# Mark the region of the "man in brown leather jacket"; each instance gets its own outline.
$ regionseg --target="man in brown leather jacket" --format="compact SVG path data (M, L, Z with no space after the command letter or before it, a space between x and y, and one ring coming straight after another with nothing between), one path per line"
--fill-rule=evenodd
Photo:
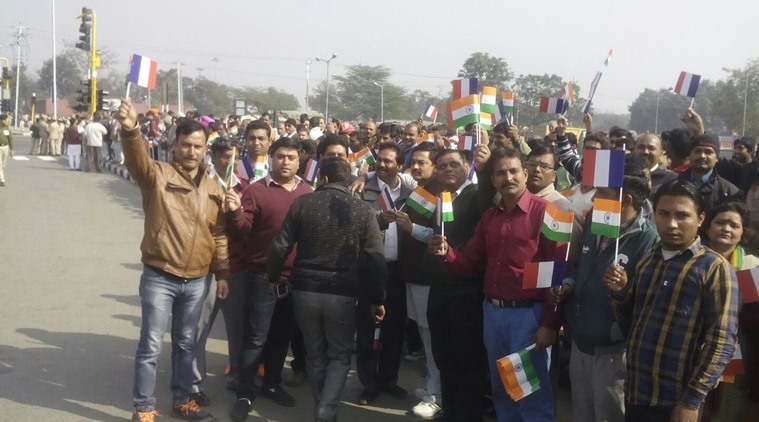
M144 268L139 288L142 308L142 321L140 339L136 353L133 395L135 411L131 421L152 422L156 416L154 392L158 357L162 347L163 335L170 317L172 318L172 414L180 419L198 421L211 421L213 417L202 410L190 397L192 386L192 365L197 326L208 287L206 277L210 270L215 273L217 284L217 295L221 300L227 296L229 270L227 242L224 232L223 193L219 184L207 176L207 169L203 161L206 152L207 134L198 122L187 120L178 125L175 139L172 145L173 161L169 163L158 162L149 158L143 145L135 111L129 101L124 101L115 116L120 121L125 165L141 190L145 217L144 234L141 246Z

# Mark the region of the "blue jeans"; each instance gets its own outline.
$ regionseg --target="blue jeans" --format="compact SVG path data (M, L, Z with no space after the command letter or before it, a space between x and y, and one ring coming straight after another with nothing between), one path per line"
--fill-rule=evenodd
M158 359L162 349L164 333L171 317L172 357L172 369L171 388L173 405L178 405L186 402L192 389L194 348L197 326L208 287L205 276L186 280L158 271L145 265L139 287L142 311L142 321L139 344L135 356L135 367L133 391L134 407L139 411L149 411L154 409L156 401L154 394Z
M243 346L241 357L239 385L237 391L237 398L247 398L253 400L255 396L255 380L261 356L267 337L277 299L271 292L270 284L265 274L252 272L248 276L245 303L245 320Z
M532 308L496 308L486 299L483 303L483 325L484 341L488 357L493 401L496 411L498 421L554 422L554 398L549 377L547 351L534 349L530 354L534 368L540 382L540 389L517 402L513 401L506 393L497 368L496 361L501 358L534 344L534 337L539 327L543 303L536 303Z

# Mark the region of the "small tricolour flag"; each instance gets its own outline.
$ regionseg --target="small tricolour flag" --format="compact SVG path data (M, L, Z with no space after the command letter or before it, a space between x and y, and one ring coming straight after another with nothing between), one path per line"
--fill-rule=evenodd
M523 276L523 289L529 289L548 288L561 285L564 278L567 261L547 261L545 262L529 262L525 264Z
M242 159L238 162L237 167L237 172L239 177L247 181L251 180L254 176L254 171L253 166L250 161L248 157L242 157Z
M436 207L436 197L421 186L417 186L413 192L409 196L406 201L407 206L427 218L431 218L435 211Z
M544 215L542 229L542 233L549 239L558 242L569 242L571 238L574 216L571 211L562 211L552 204L548 202Z
M478 184L478 176L477 178L476 168L474 164L474 160L473 159L470 163L470 170L468 176L468 180L472 182L474 184Z
M434 143L435 141L434 134L430 133L428 133L416 139L415 146L417 146L425 142Z
M386 185L385 187L384 185L378 199L381 211L395 210L395 204L389 191Z
M582 113L585 114L589 113L595 93L601 78L602 72L598 71L592 82L590 87L588 99L583 106Z
M518 401L527 396L540 389L541 385L531 359L530 352L535 346L533 345L496 361L499 373L504 387L507 393L514 401Z
M261 178L265 176L268 170L268 157L264 155L265 156L260 156L256 157L256 161L254 167L254 177L257 179Z
M478 82L477 78L465 78L461 79L457 79L452 81L453 89L452 96L452 100L455 100L472 95L477 95L478 91Z
M454 100L448 103L449 117L449 126L452 121L453 123L453 127L463 127L471 123L478 123L481 117L479 98L479 96L475 94Z
M585 150L583 154L583 163L582 184L585 186L600 187L619 188L623 186L625 152L621 150Z
M432 105L427 105L424 111L424 116L430 119L431 120L435 121L437 117L438 111L437 107L436 107Z
M620 238L621 214L621 203L616 200L610 200L595 198L593 201L593 209L591 231L594 234L611 238Z
M472 136L468 135L461 137L457 145L457 149L460 150L466 150L471 151L474 149L476 142L476 138Z
M696 95L699 85L701 76L683 71L682 71L679 76L676 84L674 90L675 93L689 97L694 98Z
M133 54L130 59L130 71L129 82L133 84L147 88L152 90L156 87L157 69L157 62L147 57Z
M748 270L738 271L737 274L739 289L744 303L748 303L759 302L759 267Z
M553 113L560 114L566 109L567 103L565 99L552 97L541 97L539 111L545 113Z
M509 114L513 113L514 109L515 97L515 93L510 91L502 93L503 109L504 114Z
M304 174L304 179L311 183L315 182L317 178L319 169L319 162L313 159L309 158L306 164L305 170L303 174Z
M442 192L440 198L440 222L449 222L454 221L454 218L452 205L452 201L450 192Z
M364 161L368 164L371 165L376 163L376 159L372 150L365 146L364 148L355 153L350 154L348 158L348 162L355 162Z
M496 108L497 87L489 86L484 86L482 90L481 99L481 110L488 113L494 113Z
M484 111L480 113L480 124L483 128L488 129L492 128L493 122L493 115Z
M610 49L608 53L607 57L604 62L604 66L608 66L608 64L609 64L613 54L613 49Z

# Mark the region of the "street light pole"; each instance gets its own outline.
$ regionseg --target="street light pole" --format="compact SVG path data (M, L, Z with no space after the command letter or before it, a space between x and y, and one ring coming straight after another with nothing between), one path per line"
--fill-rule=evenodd
M384 123L384 87L383 85L376 82L373 82L373 84L380 87L381 91L381 114L380 121Z
M334 52L329 59L323 59L319 57L316 57L315 60L318 61L326 62L327 66L327 83L326 94L325 115L325 122L328 122L329 114L328 116L329 110L329 103L330 81L330 62L338 56Z
M746 124L747 105L747 101L749 82L749 76L747 71L746 78L744 97L744 102L743 119L742 136L745 136Z

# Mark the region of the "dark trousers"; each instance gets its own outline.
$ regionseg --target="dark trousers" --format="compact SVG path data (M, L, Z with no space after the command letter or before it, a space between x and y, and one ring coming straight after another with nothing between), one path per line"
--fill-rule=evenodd
M378 325L371 321L370 310L370 300L365 297L360 298L356 314L357 337L356 360L357 370L359 379L365 390L372 392L379 392L382 387L396 385L401 361L405 326L407 317L406 306L406 294L405 285L399 277L397 262L387 263L388 273L388 281L385 305L385 319ZM377 325L380 329L380 346L378 351L373 350L374 335Z
M483 316L482 305L483 297L481 287L464 285L460 287L440 286L433 282L429 294L427 314L431 336L432 352L441 377L441 386L443 410L448 422L475 422L481 420L484 396L486 392L486 386L483 380L487 379L488 369L483 337Z
M625 422L669 422L671 417L672 412L674 409L674 405L664 406L655 406L633 405L628 403L625 407Z
M266 342L262 352L261 360L264 364L265 372L263 383L264 387L275 387L280 385L281 381L281 374L286 358L290 343L290 333L292 332L295 322L292 297L289 295L278 300L275 307Z
M290 363L291 367L294 372L306 372L306 354L303 336L299 326L296 321L293 328L290 341L290 345L293 357L292 361Z

